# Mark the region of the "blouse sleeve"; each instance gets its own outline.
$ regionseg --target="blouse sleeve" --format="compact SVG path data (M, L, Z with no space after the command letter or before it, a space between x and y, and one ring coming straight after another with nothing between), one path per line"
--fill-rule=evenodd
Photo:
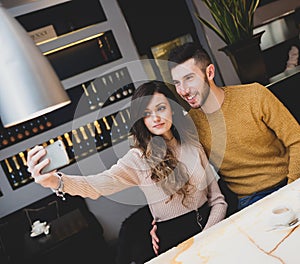
M85 198L88 197L92 199L96 199L103 195L109 195L120 191L133 186L139 185L140 182L139 177L147 171L146 167L142 160L141 153L136 149L131 149L125 156L118 160L118 162L109 169L98 174L94 175L84 176L76 175L67 175L63 174L62 179L64 183L64 192L65 192L71 195L77 195L81 196Z
M204 229L206 229L210 227L224 219L226 214L227 206L228 206L225 200L224 196L221 192L217 182L216 180L213 180L209 186L208 187L208 203L211 208L210 214L206 225Z
M221 192L217 182L217 178L219 178L218 174L217 174L212 166L209 162L202 146L200 146L199 156L200 156L201 161L202 165L205 169L205 172L207 180L207 194L208 204L211 208L210 214L206 225L204 229L208 228L219 222L225 218L227 207L228 206L225 200L224 196Z

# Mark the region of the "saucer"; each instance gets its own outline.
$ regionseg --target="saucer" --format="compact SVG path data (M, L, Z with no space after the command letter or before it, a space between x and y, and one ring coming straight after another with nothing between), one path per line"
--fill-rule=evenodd
M298 226L299 224L300 226L300 213L299 213L295 216L297 216L296 218L298 221L291 225L276 225L270 226L269 224L269 229L266 231L272 231L283 230L287 230L292 229Z

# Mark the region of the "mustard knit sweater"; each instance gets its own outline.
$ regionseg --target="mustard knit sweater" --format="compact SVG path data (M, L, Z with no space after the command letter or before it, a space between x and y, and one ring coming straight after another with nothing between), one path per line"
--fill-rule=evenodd
M300 177L300 128L299 124L283 104L265 87L257 83L223 87L225 94L225 98L220 110L211 114L205 114L199 109L192 109L189 112L195 123L199 134L199 138L212 164L228 184L229 188L241 197L269 188L274 186L287 177L290 182Z

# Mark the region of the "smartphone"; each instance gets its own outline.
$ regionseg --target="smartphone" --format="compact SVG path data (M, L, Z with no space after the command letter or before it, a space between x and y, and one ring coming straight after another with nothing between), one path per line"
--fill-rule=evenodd
M45 147L46 151L47 151L46 155L41 158L40 161L42 161L47 158L50 160L50 163L45 167L41 170L41 173L46 173L55 170L64 166L68 165L70 161L64 144L62 140L58 140L53 143Z

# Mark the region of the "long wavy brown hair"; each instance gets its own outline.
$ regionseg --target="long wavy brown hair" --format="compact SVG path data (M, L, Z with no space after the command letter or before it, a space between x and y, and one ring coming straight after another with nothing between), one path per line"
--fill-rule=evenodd
M147 128L144 122L144 113L147 106L155 93L162 93L168 100L172 109L173 116L172 117L173 120L171 130L178 144L186 142L192 143L198 146L197 136L189 129L191 126L191 120L184 116L184 112L182 107L178 102L174 94L171 90L165 83L158 81L150 81L141 85L140 85L133 95L131 102L131 120L132 122L131 131L134 140L133 147L141 149L144 158L145 158L151 169L151 178L157 185L161 187L165 194L169 196L169 202L175 193L182 195L182 202L185 206L185 200L194 188L190 182L190 175L185 165L177 159L175 150L166 143L162 136L158 136L151 133Z

